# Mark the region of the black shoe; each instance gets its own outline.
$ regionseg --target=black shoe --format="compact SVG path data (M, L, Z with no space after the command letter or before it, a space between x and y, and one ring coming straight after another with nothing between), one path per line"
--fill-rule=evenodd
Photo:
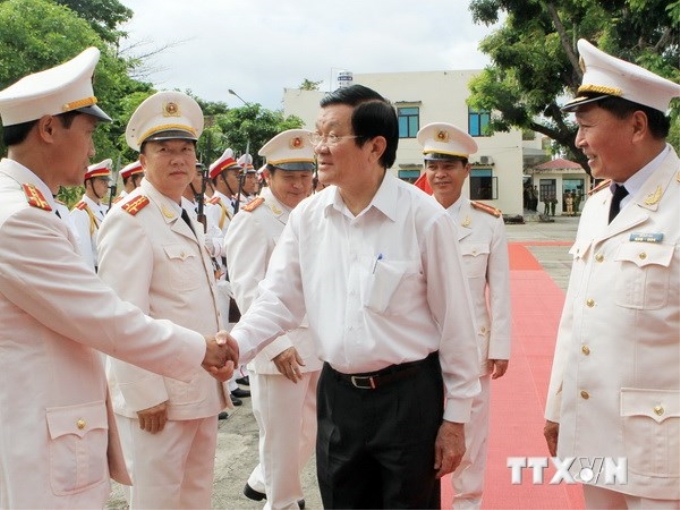
M228 419L229 416L227 412L220 412L218 416L219 421L220 420L224 420Z
M251 396L251 392L247 390L244 390L240 388L238 388L230 392L232 397L243 398L249 397Z
M249 376L245 375L247 376L241 377L235 380L236 383L242 385L246 386L250 386L249 381Z
M236 397L232 394L230 398L233 405L236 406L241 406L243 403L241 399L237 397Z
M298 505L300 510L304 510L305 508L305 501L306 500L302 499L298 501Z
M261 501L266 499L266 494L255 490L247 483L246 483L243 490L243 494L248 498L255 501Z

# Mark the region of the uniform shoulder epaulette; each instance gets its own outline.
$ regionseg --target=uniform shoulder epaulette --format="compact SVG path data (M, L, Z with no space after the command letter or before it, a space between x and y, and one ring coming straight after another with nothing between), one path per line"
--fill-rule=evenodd
M84 210L87 206L87 204L83 201L79 201L75 206L76 209L80 210Z
M216 196L212 196L208 201L209 204L213 205L217 204L220 200L220 197Z
M603 189L610 186L612 181L610 180L612 179L606 179L588 192L589 196L594 194Z
M497 217L500 217L502 214L501 210L486 204L479 202L472 201L471 204L475 209L480 210Z
M249 203L242 207L241 209L242 211L251 212L258 208L261 205L265 202L265 199L261 197L257 197Z
M34 185L30 184L23 184L22 186L28 202L31 206L47 211L52 211L51 207L42 194Z
M122 209L127 212L131 215L134 216L151 202L145 195L141 195L133 198L121 206Z

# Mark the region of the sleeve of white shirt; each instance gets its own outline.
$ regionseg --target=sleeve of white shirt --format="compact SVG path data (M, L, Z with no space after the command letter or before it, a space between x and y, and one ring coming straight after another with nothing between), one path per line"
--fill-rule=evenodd
M491 321L491 331L488 355L488 359L505 360L510 359L511 343L511 311L510 288L509 256L504 224L501 217L494 224L494 231L488 260L487 275L487 281L489 289L489 301Z
M445 387L445 402L444 420L463 424L469 421L473 397L480 392L478 351L474 313L466 276L465 276L458 243L455 241L458 237L454 223L444 210L431 224L426 233L426 251L424 263L427 281L427 300L434 318L440 327L442 337L439 353Z
M239 345L241 363L246 363L253 359L256 354L283 333L299 326L305 315L305 308L300 269L299 242L296 230L298 226L296 221L298 216L292 214L271 256L265 279L259 283L259 294L248 310L231 332Z

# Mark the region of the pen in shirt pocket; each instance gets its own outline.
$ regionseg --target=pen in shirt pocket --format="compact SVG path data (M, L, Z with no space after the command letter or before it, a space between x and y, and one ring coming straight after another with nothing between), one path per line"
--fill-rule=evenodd
M376 258L374 263L373 266L372 273L375 274L376 269L378 262L379 261L383 259L383 255L381 252Z

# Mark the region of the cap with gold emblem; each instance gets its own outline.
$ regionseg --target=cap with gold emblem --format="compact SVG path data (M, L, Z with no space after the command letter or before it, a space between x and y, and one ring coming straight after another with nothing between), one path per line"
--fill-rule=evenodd
M140 162L137 160L127 165L120 170L120 174L121 178L126 179L133 175L138 174L145 172Z
M97 177L104 177L111 178L112 159L106 159L98 163L88 166L88 169L85 175L84 180L91 179Z
M219 158L209 166L209 176L212 180L219 175L223 171L228 169L241 170L241 168L236 161L233 156L233 151L231 148L227 148L224 152L220 158Z
M680 97L680 86L645 69L626 61L614 57L600 50L584 39L580 39L577 44L580 56L581 65L584 71L582 83L578 90L578 97L568 102L561 110L569 112L576 111L582 105L598 101L611 96L617 97L655 109L665 113L673 97Z
M85 50L74 58L58 66L26 76L0 92L0 116L3 126L10 126L36 120L46 115L57 115L72 111L77 111L88 114L102 121L111 121L110 117L96 105L97 99L94 95L92 84L94 70L101 54L97 48L92 47Z
M146 99L134 112L127 126L126 133L126 139L129 146L133 149L139 151L143 142L181 139L197 141L201 134L204 124L203 113L198 103L192 98L186 94L174 91L159 92Z
M309 171L314 170L315 166L314 148L309 140L312 132L304 129L291 129L278 134L272 138L261 148L258 154L265 157L268 165L278 169L290 171Z
M470 154L476 153L478 148L476 143L472 137L464 131L451 124L445 123L430 123L418 131L417 136L417 140L423 147L424 160L429 161L447 161L456 160L462 158L467 159Z

